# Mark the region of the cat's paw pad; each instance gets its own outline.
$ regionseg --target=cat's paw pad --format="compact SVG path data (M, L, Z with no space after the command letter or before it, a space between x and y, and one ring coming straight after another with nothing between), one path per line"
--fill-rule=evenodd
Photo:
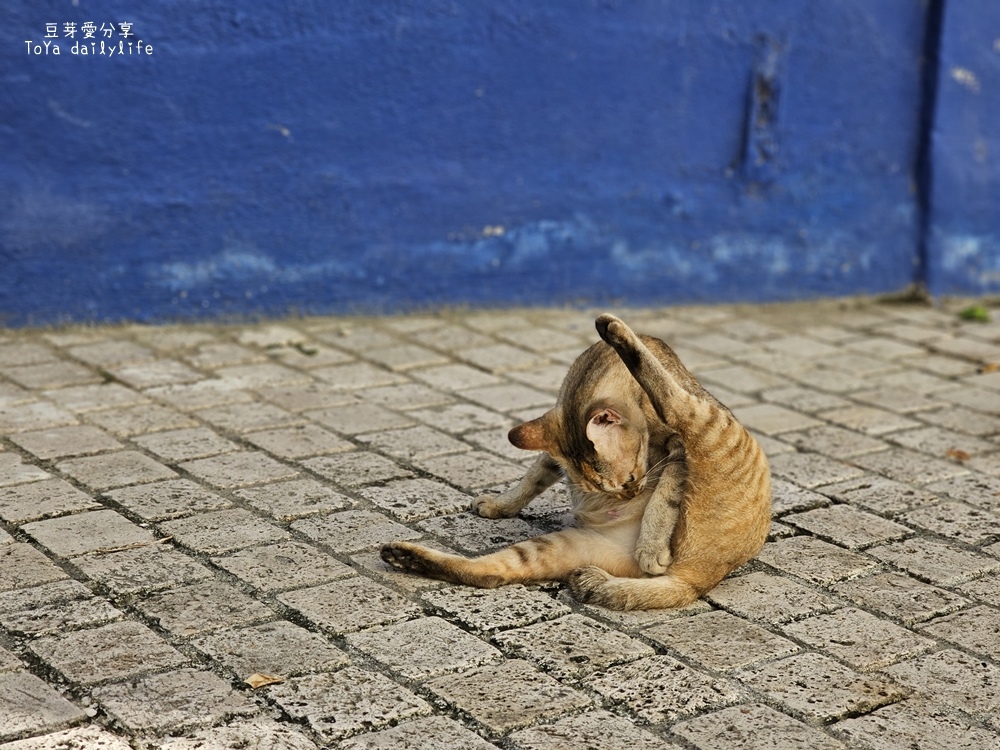
M620 319L613 315L606 313L601 315L596 319L595 324L597 330L601 338L606 342L612 345L624 338L624 332L628 329Z
M501 500L499 496L494 494L484 494L474 499L471 504L471 510L479 516L493 519L513 517L517 515L517 510L512 508Z
M664 548L660 549L640 547L636 549L636 559L641 570L647 574L656 576L664 574L669 567L672 561L672 554L669 548Z
M583 603L601 603L602 590L611 578L610 574L594 565L575 569L569 573L566 582L574 598Z
M380 558L391 567L397 570L418 574L427 574L429 570L429 562L423 554L423 548L403 542L385 544L380 551Z

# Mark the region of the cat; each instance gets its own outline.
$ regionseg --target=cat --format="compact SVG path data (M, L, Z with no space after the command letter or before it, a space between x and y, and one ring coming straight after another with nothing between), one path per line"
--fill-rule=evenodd
M489 518L513 517L549 486L566 476L574 503L576 526L525 541L477 558L466 558L403 541L382 546L381 558L394 568L451 582L489 588L511 583L565 581L576 600L620 610L680 607L692 603L760 551L768 533L771 514L770 471L762 449L728 409L702 387L669 346L654 337L636 335L623 321L606 313L595 320L601 340L585 351L568 369L554 409L509 431L509 441L518 448L543 452L521 481L504 493L483 495L472 501L472 511Z

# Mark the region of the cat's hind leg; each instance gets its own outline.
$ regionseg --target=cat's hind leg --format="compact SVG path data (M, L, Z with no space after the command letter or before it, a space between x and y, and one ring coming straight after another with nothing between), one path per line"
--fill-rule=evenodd
M479 496L472 501L471 510L481 516L488 518L513 518L536 497L562 477L562 469L548 454L542 454L525 475L515 486L500 494L487 494Z
M596 604L614 610L639 610L683 607L697 600L701 593L695 586L668 572L664 575L647 578L615 577L599 567L589 566L574 570L567 579L568 587L575 598L582 603Z

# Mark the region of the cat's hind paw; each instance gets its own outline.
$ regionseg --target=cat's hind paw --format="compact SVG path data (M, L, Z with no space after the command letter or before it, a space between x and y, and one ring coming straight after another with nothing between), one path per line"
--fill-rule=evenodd
M484 494L474 499L471 503L471 511L484 518L494 519L515 517L520 509L502 501L500 496L493 494Z
M657 576L664 574L672 563L672 554L669 547L660 549L638 547L635 554L637 562L641 570L649 575Z
M572 570L565 581L575 599L583 603L594 603L601 604L603 590L611 579L611 575L602 569L595 566L589 566Z
M380 551L381 559L391 567L397 570L427 576L433 576L437 568L428 557L426 548L404 542L395 542L383 545Z
M597 330L601 338L610 345L615 346L616 342L621 342L624 338L625 331L628 330L624 322L615 316L605 312L596 319L595 324Z

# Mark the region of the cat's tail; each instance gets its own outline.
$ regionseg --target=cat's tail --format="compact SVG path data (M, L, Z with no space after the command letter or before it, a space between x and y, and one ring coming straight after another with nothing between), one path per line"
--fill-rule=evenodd
M597 567L584 567L573 571L567 579L567 583L574 597L581 602L596 604L615 610L635 610L676 608L688 605L696 601L703 592L692 584L669 572L663 575L649 578L624 578L616 577Z

